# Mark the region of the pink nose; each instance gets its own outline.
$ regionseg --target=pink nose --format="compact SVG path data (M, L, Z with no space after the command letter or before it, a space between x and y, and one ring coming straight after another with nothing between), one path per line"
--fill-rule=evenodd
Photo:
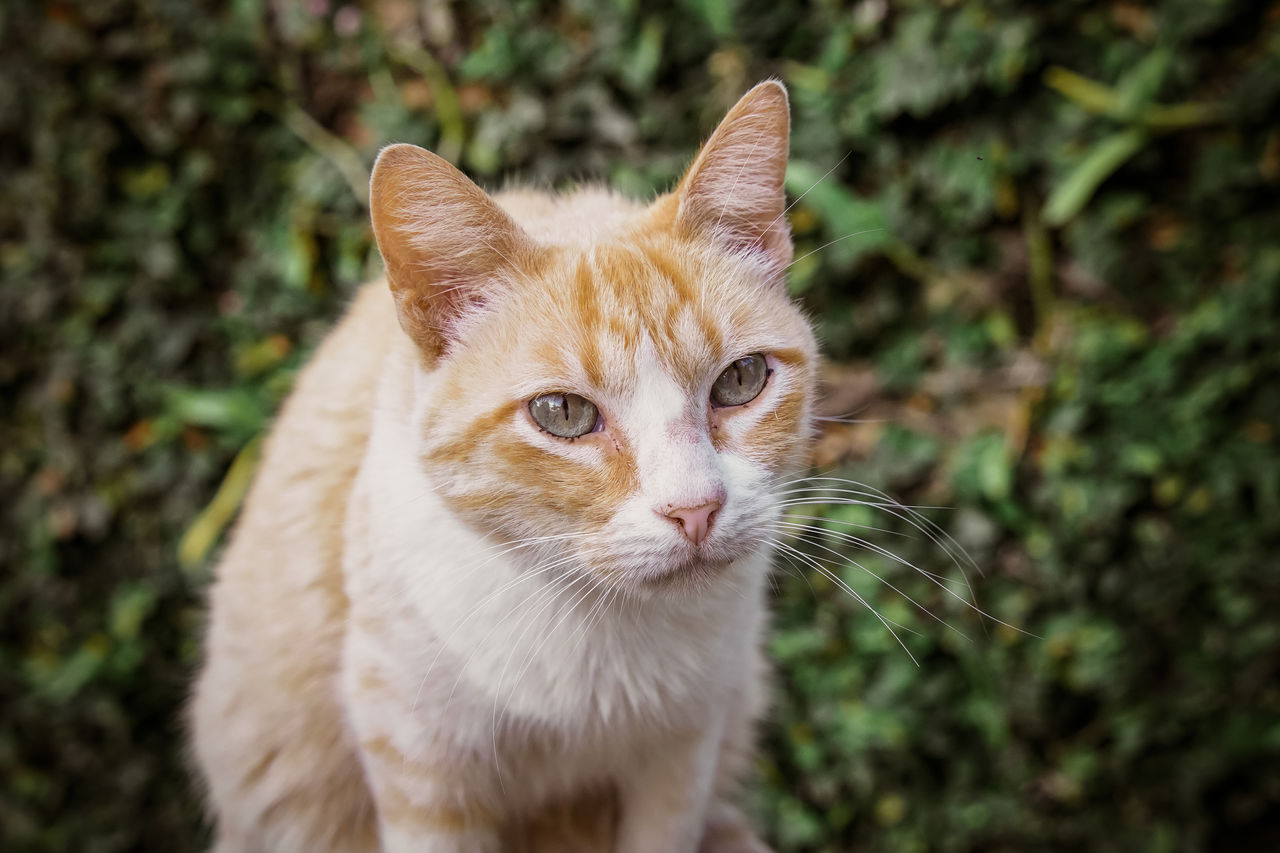
M719 500L713 500L694 507L676 507L667 509L664 514L676 523L685 537L695 545L700 545L708 536L717 511L721 508L722 504Z

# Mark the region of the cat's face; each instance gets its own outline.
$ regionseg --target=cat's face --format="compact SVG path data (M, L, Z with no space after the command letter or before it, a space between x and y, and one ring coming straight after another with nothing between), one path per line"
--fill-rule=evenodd
M587 239L534 241L462 177L450 173L442 191L437 174L429 197L405 204L408 168L415 188L441 170L425 152L401 152L413 165L397 167L398 185L383 181L382 196L400 202L387 234L378 221L379 174L375 173L375 224L405 325L424 351L423 386L427 395L420 460L451 510L477 529L511 542L544 538L532 553L558 555L566 571L585 570L636 590L707 577L761 548L779 508L774 486L805 461L817 350L809 326L787 297L782 278L790 255L781 184L786 144L786 96L776 84L765 84L746 96L709 143L678 190ZM451 206L453 231L432 230ZM394 238L414 226L401 255ZM422 280L433 263L441 270Z
M777 285L750 264L711 249L657 236L648 240L632 238L585 252L567 249L535 277L518 283L452 354L441 362L422 459L454 510L481 528L512 538L584 533L557 541L556 552L577 551L597 569L626 580L655 582L683 569L713 569L757 549L777 505L769 487L802 460L812 394L814 346L808 327Z

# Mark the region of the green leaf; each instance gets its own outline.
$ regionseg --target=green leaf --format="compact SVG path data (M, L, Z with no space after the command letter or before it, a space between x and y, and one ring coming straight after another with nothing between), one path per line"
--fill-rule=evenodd
M619 68L619 72L625 84L635 92L645 92L651 85L661 60L664 28L661 18L655 16L648 19L637 36L627 59Z
M1042 215L1044 222L1051 227L1059 227L1074 218L1090 200L1101 183L1141 149L1149 137L1142 129L1133 128L1107 137L1096 144L1085 157L1054 190L1045 204Z
M255 395L246 390L238 389L215 390L211 389L176 389L169 397L166 413L183 423L240 434L250 435L258 431L267 420L268 414Z
M178 552L179 562L185 569L191 569L199 564L207 555L235 514L247 493L258 464L262 442L261 438L255 438L238 453L213 499L187 529L179 543Z
M1149 105L1153 102L1164 80L1172 58L1172 52L1167 48L1161 47L1153 50L1133 69L1124 78L1117 87L1117 109L1119 114L1129 119L1138 119Z
M713 32L718 38L725 39L732 35L735 12L733 0L685 0L685 5L705 20Z
M138 584L130 584L118 590L112 602L110 614L110 630L113 637L119 640L132 639L138 636L141 625L154 608L156 600L155 591L149 586Z
M991 501L1002 501L1011 496L1013 488L1014 462L1009 452L1003 435L996 432L986 432L976 436L965 444L957 454L954 481L958 490L963 494L980 496Z

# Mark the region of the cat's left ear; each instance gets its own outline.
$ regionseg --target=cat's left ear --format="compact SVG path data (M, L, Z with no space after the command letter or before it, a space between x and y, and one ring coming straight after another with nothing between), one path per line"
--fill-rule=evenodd
M786 217L784 181L789 147L789 102L785 87L779 82L770 80L759 84L746 93L728 113L691 165L676 193L678 200L677 227L709 234L735 250L758 252L779 273L790 264L794 250Z

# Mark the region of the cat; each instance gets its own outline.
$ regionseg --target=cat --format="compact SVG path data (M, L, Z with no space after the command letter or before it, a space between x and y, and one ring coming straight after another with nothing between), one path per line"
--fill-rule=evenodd
M771 526L780 516L782 483L805 465L812 437L818 349L809 323L789 298L784 281L793 253L783 194L790 123L786 88L769 80L746 92L704 145L675 190L644 205L594 187L559 195L517 190L489 196L443 159L408 144L384 148L371 175L371 217L386 280L367 284L301 375L266 444L261 467L212 584L204 663L191 702L194 753L205 782L220 852L615 850L621 853L749 853L767 850L733 801L753 758L752 728L765 709L766 665L762 655Z

